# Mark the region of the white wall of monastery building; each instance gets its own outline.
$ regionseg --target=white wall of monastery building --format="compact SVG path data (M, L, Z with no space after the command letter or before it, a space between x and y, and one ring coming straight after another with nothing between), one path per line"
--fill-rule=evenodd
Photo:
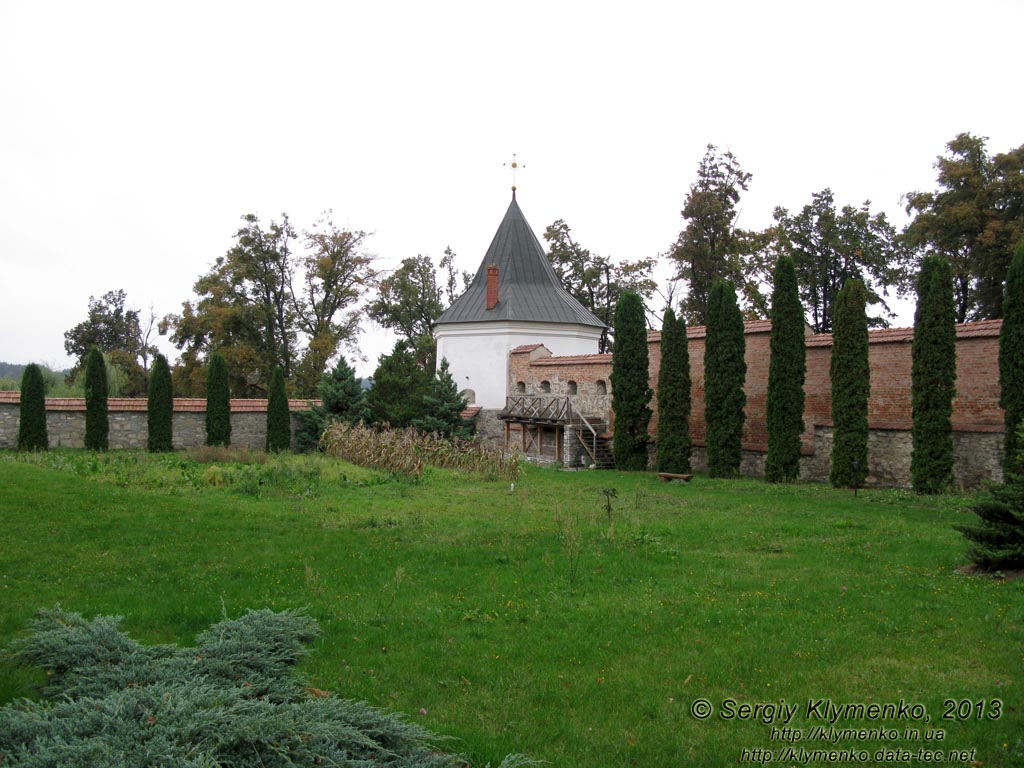
M460 391L470 390L474 394L471 403L486 408L503 408L510 384L509 353L515 347L528 344L543 344L557 356L596 354L602 329L589 326L534 322L508 322L439 324L435 329L438 360L447 359L454 380Z

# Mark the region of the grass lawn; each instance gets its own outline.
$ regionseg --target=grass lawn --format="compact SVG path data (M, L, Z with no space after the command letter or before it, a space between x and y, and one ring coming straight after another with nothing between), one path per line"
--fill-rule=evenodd
M923 498L897 491L840 492L818 485L775 487L753 480L718 481L699 476L689 484L666 484L649 474L559 471L528 466L516 486L433 469L413 484L319 456L272 458L264 463L199 463L182 453L152 458L142 453L65 451L26 457L0 452L0 646L19 635L36 608L57 604L82 614L123 614L123 630L141 641L191 644L197 631L248 608L307 608L323 629L314 654L301 668L312 686L400 712L454 739L449 745L480 767L517 751L559 766L722 766L767 759L779 765L910 763L1024 765L1024 580L1007 583L958 574L968 543L950 526L974 520L961 497ZM0 659L0 702L32 694L40 674ZM871 703L895 705L887 711L844 707ZM705 721L695 715L707 701L713 710Z

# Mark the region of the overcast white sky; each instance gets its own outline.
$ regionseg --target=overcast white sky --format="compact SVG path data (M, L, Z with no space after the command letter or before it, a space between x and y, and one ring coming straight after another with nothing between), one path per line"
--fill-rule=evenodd
M869 200L901 227L906 221L899 198L909 190L935 188L934 160L962 130L988 137L992 154L1024 144L1019 33L1024 27L1024 1L906 2L487 2L48 2L0 0L0 361L68 366L62 333L85 318L89 298L122 287L135 308L177 313L197 278L232 245L240 216L251 211L266 222L286 211L298 228L310 226L321 211L332 208L335 224L374 233L366 243L385 269L421 252L438 260L450 244L464 269L475 272L508 205L511 177L502 164L519 155L518 202L539 237L553 220L564 217L583 246L618 259L664 254L683 226L679 212L707 143L731 150L754 180L741 202L741 227L764 227L776 204L798 209L828 185L840 206ZM391 340L366 322L359 372L368 375Z

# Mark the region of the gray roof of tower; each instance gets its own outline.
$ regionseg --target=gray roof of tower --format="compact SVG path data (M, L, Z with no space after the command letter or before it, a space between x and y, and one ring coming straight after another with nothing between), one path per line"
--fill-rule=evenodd
M569 323L604 328L605 324L562 287L543 248L522 214L513 192L512 201L470 286L437 320L434 324L500 321L511 321ZM492 310L486 310L486 270L493 265L499 268L499 300Z

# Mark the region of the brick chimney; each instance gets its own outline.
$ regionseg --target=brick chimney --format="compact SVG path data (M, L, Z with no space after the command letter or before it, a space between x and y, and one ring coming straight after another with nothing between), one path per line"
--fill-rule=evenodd
M486 309L491 310L497 305L499 297L499 268L495 265L491 265L487 267L486 298Z

